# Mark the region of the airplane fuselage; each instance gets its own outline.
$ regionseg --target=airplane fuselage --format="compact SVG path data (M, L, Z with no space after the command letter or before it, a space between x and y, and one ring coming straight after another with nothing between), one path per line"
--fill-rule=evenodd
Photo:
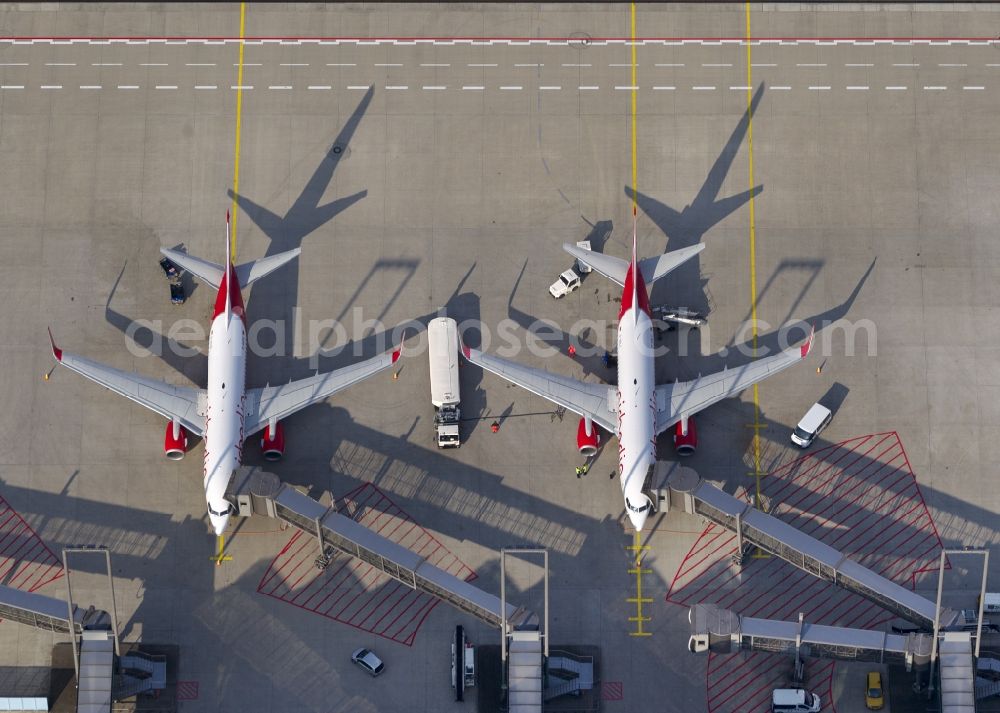
M209 338L207 400L204 440L204 485L210 521L216 534L221 536L228 522L230 509L225 493L233 473L241 464L244 438L246 353L247 343L245 324L240 316L232 312L217 315L212 322Z

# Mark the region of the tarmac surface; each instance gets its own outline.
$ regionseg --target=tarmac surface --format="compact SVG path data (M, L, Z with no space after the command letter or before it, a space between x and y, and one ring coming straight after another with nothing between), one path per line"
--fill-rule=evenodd
M764 491L790 520L855 540L856 551L927 594L936 582L922 571L940 546L993 546L998 539L992 450L1000 438L1000 338L990 322L1000 308L998 223L1000 44L977 37L997 19L996 8L751 6L752 38L749 63L743 6L637 6L636 85L632 85L629 6L247 7L241 79L238 6L96 7L11 6L0 11L0 193L0 270L7 298L3 313L0 496L10 511L10 544L0 544L8 584L63 597L66 585L53 569L64 545L101 543L112 549L116 605L126 641L179 645L176 698L183 711L431 711L459 709L449 685L449 646L456 623L478 644L499 644L496 632L444 605L414 602L345 561L341 581L304 579L308 555L286 565L294 537L266 520L234 521L224 565L215 567L201 484L201 444L178 464L162 457L163 419L62 369L51 374L47 324L63 349L173 383L205 385L204 356L138 355L126 331L145 347L163 333L203 350L213 291L188 278L188 303L172 308L157 260L159 247L179 245L213 262L224 259L224 212L233 205L237 96L241 96L237 236L239 261L300 247L302 258L254 285L245 299L264 353L249 360L248 386L280 382L346 364L392 345L382 328L438 314L483 322L466 339L493 352L504 345L501 323L523 344L526 327L543 317L565 329L589 319L581 344L602 344L613 332L618 289L595 273L565 300L553 301L546 288L572 262L559 245L589 238L595 249L621 257L630 249L632 195L638 204L638 245L645 256L705 241L700 258L657 285L651 300L709 312L709 328L665 335L658 377L685 379L750 359L730 347L750 340L752 228L760 350L779 346L778 327L793 319L818 326L815 354L759 387ZM552 640L600 647L603 709L695 711L764 710L763 697L721 698L742 685L722 661L687 653L687 613L671 584L692 574L690 554L712 536L696 518L670 512L645 533L643 636L636 636L636 582L612 445L581 480L574 478L576 418L471 366L462 366L463 447L445 453L434 448L427 362L415 336L396 381L386 374L287 419L287 457L269 469L321 499L381 495L400 537L410 524L423 546L488 591L499 593L498 549L515 544L549 548ZM729 490L753 489L752 392L698 415L699 451L686 464ZM707 568L731 602L752 614L772 563L753 561L737 574L721 541ZM55 636L0 624L0 665L46 665ZM840 713L861 710L864 666L816 663ZM607 379L598 354L566 356L567 340L554 336L559 352L544 358L523 348L515 358L576 377ZM798 418L819 398L835 409L834 421L805 455L787 441ZM101 563L73 559L76 601L111 608ZM541 568L528 561L509 571L508 599L541 611ZM963 558L950 562L946 604L971 607L980 566ZM361 349L309 360L328 340L330 318L340 321ZM796 597L840 597L813 582L790 582L780 617L797 615ZM388 670L372 680L348 660L360 645L376 649ZM632 184L631 86L637 95L637 175ZM885 558L904 542L923 547L901 565ZM812 478L802 455L838 481ZM859 624L887 626L873 608ZM252 441L245 462L261 462ZM675 458L665 437L660 456Z

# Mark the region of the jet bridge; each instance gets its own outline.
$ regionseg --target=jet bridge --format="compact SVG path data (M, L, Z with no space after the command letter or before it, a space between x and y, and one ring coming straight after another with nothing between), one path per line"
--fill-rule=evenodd
M701 479L692 469L680 466L676 463L658 462L654 476L661 505L665 510L678 509L701 516L736 533L740 556L748 545L758 547L817 577L859 594L902 618L929 629L933 628L935 617L935 604L912 591L868 569L831 547ZM960 613L943 607L940 613L940 629L947 629L960 623Z
M227 496L240 516L263 515L280 520L317 539L322 553L316 566L325 566L335 550L362 560L407 586L430 595L499 629L506 619L508 633L520 629L538 629L538 617L530 611L507 604L502 611L500 599L432 565L419 555L361 525L354 520L339 513L332 507L326 507L290 485L281 483L277 476L254 467L244 467L237 471Z

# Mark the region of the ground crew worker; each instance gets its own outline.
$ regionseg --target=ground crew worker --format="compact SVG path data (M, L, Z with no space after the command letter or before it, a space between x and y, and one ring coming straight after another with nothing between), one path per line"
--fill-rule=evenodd
M576 350L574 345L570 344L568 348L568 353L571 358L575 358L576 354Z
M494 421L490 426L492 433L496 433L499 431L500 425L498 421Z
M583 469L579 466L578 465L575 469L575 473L577 478L580 479L583 472Z
M587 462L582 466L581 471L582 469L582 474L585 475L588 473L589 469L589 462Z

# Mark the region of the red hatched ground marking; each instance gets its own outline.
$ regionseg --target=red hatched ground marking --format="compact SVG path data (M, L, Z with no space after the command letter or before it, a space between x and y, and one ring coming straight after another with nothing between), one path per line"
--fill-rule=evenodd
M601 698L605 701L620 701L624 699L623 690L623 683L619 681L606 681L601 683Z
M820 450L782 465L762 480L762 492L770 502L772 514L895 582L912 588L918 575L935 566L942 545L896 432L861 436ZM713 524L705 529L677 569L666 600L684 607L706 601L748 616L795 621L800 611L812 623L867 628L876 627L893 617L885 610L857 595L821 581L776 558L747 560L741 570L729 561L736 548L736 536ZM706 683L709 713L741 713L768 710L767 694L773 683L788 674L785 658L762 653L710 654ZM807 663L808 686L829 702L833 662L814 661Z
M324 572L317 570L313 563L319 553L315 538L297 531L266 570L258 586L258 592L334 620L406 645L412 645L420 625L438 602L435 598L412 589L364 562L344 555L338 555ZM336 500L338 512L418 554L431 564L468 582L476 577L475 573L396 505L377 486L367 483Z
M60 560L41 539L22 517L10 505L6 500L0 497L0 584L27 591L34 591L64 575Z
M199 697L199 681L177 681L176 688L176 700L197 700Z

